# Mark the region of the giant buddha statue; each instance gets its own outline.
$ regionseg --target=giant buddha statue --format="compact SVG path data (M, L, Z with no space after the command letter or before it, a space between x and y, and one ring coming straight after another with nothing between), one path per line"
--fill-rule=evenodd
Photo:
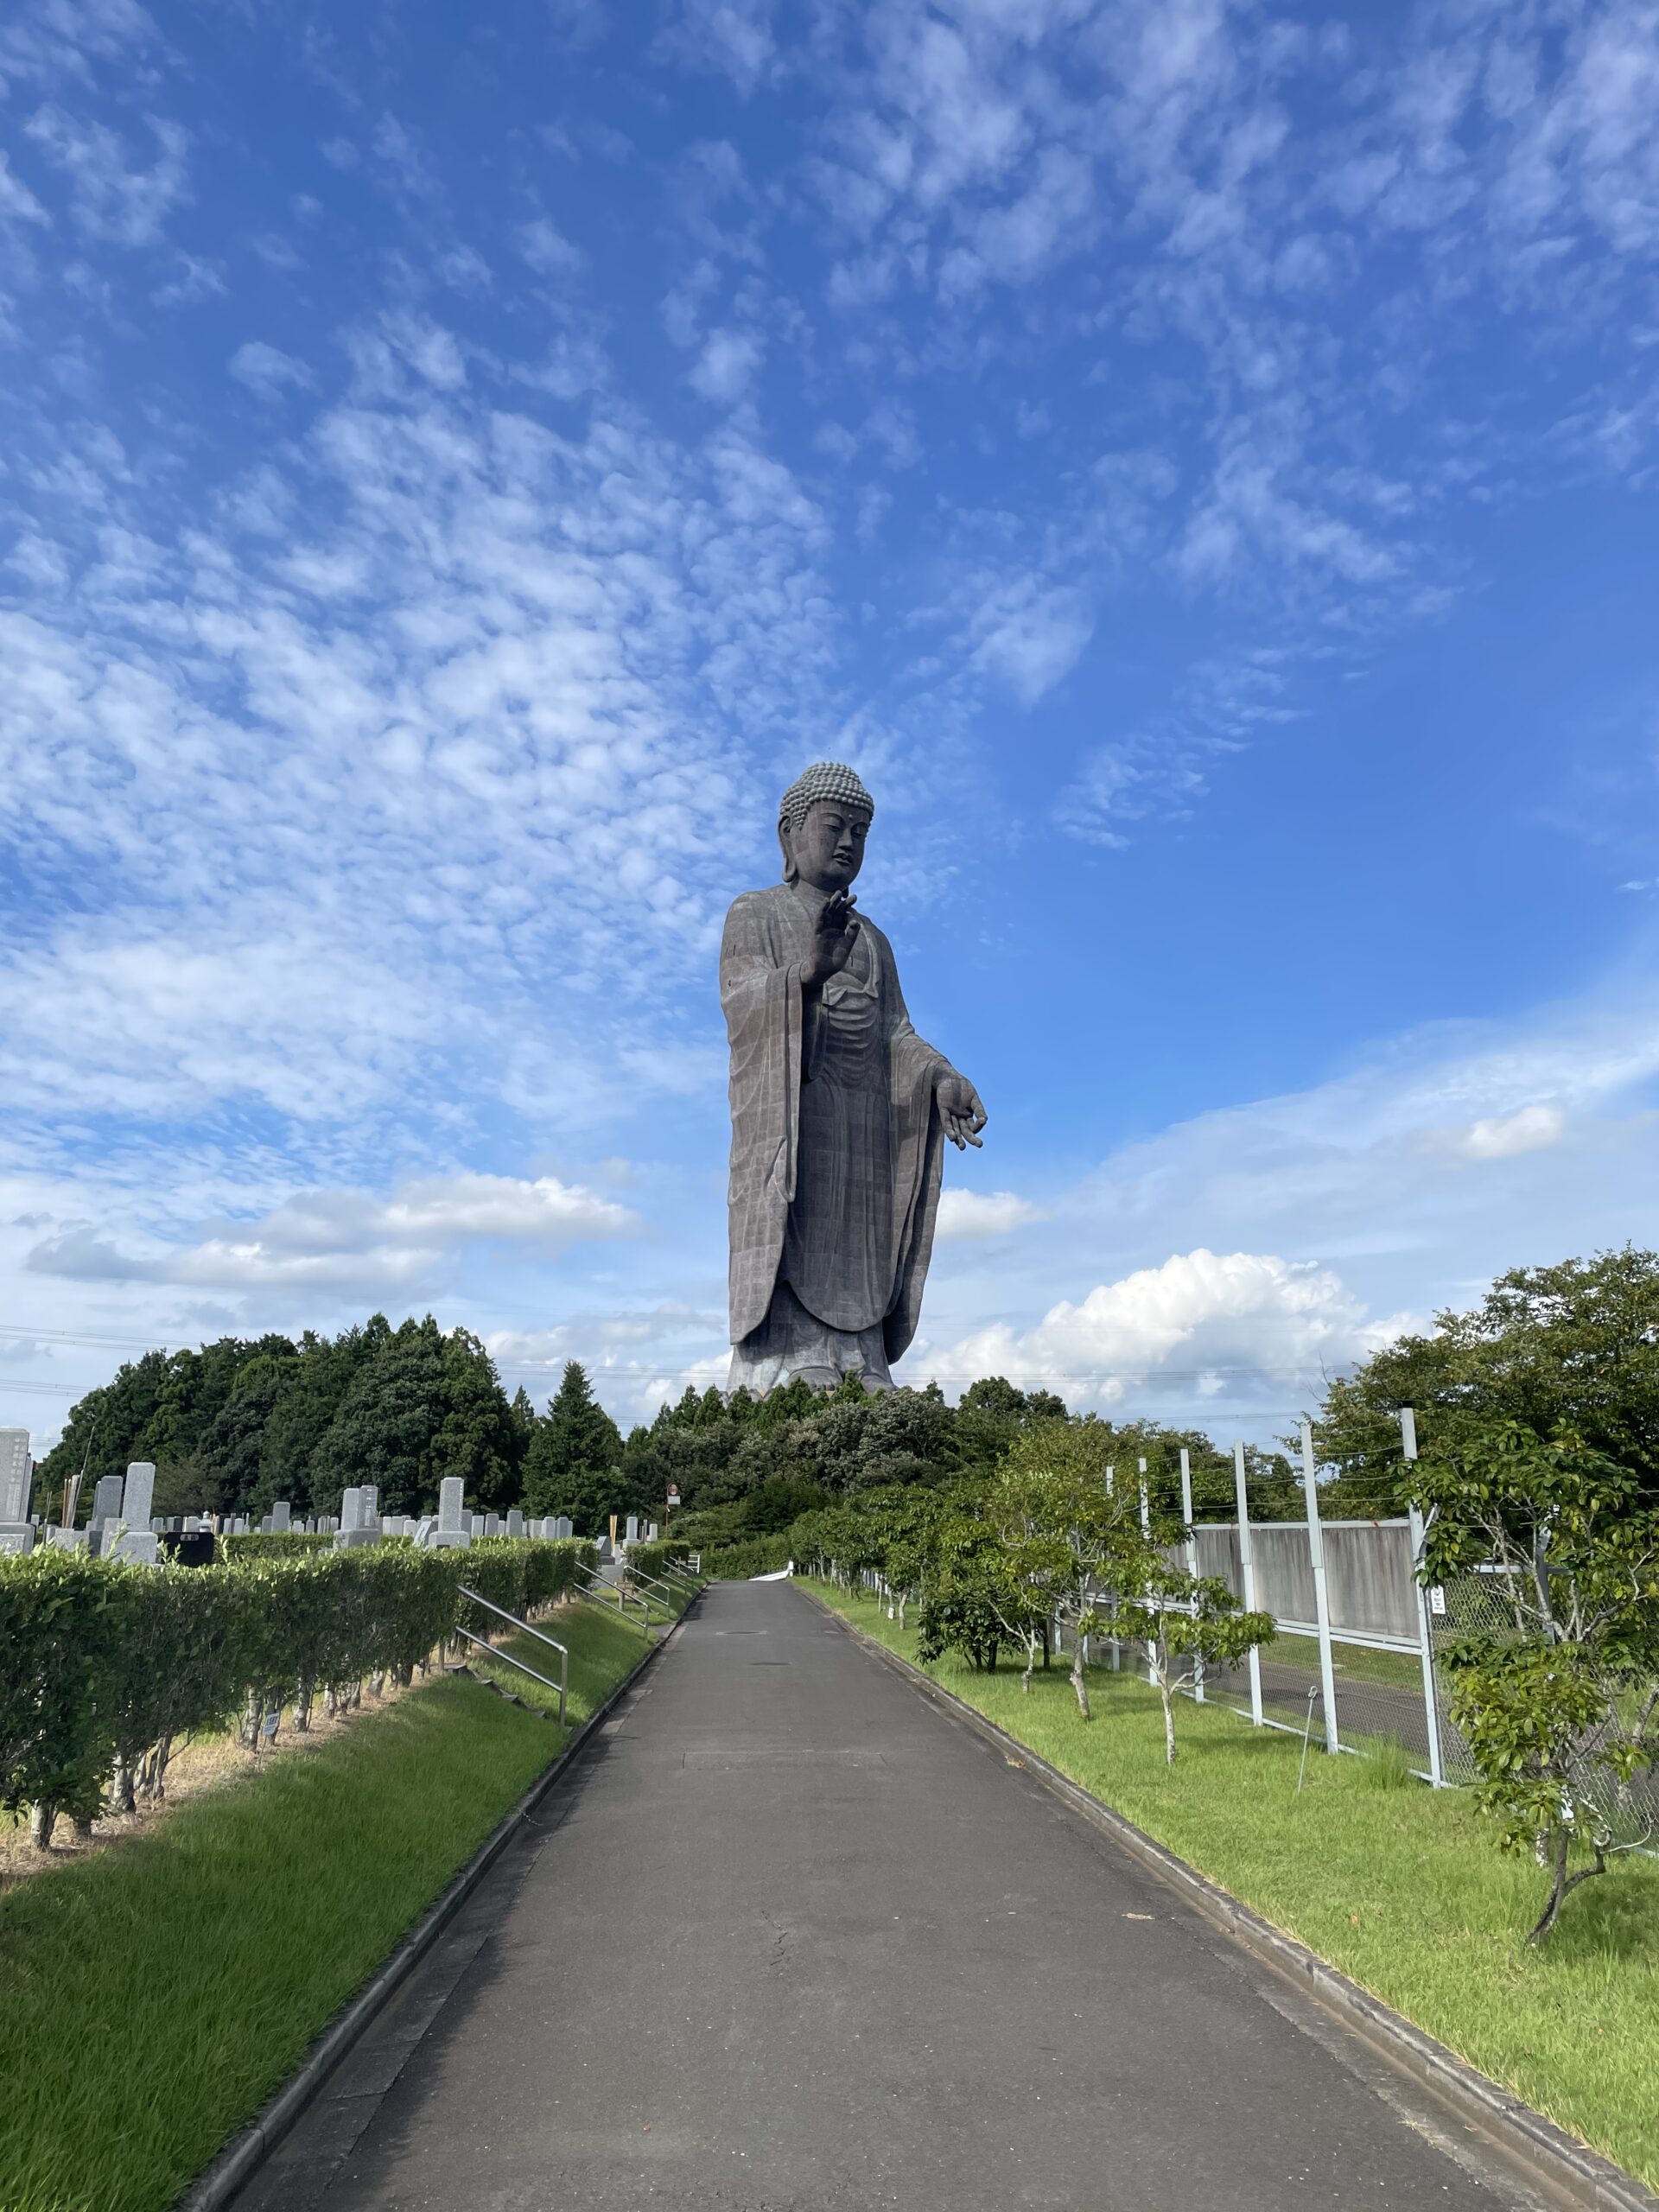
M855 1374L869 1390L883 1389L916 1332L938 1208L944 1141L977 1147L987 1117L975 1087L911 1026L889 941L857 908L851 887L861 866L874 803L853 769L826 761L808 768L782 797L778 826L783 882L739 896L727 916L721 955L721 989L730 1041L732 1141L729 1189L731 1386L761 1395L796 1377L826 1389Z

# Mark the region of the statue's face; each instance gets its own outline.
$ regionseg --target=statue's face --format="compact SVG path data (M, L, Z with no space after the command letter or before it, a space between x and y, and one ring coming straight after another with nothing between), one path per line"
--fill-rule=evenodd
M849 887L860 873L871 817L867 811L832 800L815 800L801 823L779 830L786 856L792 862L799 880L826 894Z

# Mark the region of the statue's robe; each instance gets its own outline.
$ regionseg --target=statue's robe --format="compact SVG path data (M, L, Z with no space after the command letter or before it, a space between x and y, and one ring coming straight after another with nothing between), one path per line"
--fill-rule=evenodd
M932 1240L942 1172L943 1132L933 1090L949 1065L911 1027L888 940L862 915L848 964L813 995L803 988L822 896L804 887L780 885L740 896L728 914L721 954L721 987L730 1043L731 1152L729 1202L732 1382L765 1389L803 1368L829 1365L880 1382L914 1338Z

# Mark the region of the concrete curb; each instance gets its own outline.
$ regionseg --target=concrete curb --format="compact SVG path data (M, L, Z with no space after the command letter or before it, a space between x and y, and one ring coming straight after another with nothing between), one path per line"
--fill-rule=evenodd
M517 1834L521 1823L565 1772L607 1717L663 1649L672 1642L702 1595L697 1592L663 1637L656 1641L581 1726L345 2009L317 2038L298 2066L245 2127L232 2139L175 2204L175 2212L220 2212L297 2120L332 2073L432 1946Z
M1271 1966L1312 1986L1318 1997L1350 2017L1371 2039L1532 2171L1541 2182L1594 2212L1659 2212L1659 2199L1638 2180L1576 2139L1461 2059L1305 1946L1222 1889L912 1662L893 1652L809 1589L801 1592L862 1646L1017 1762L1079 1814L1187 1897L1198 1909Z

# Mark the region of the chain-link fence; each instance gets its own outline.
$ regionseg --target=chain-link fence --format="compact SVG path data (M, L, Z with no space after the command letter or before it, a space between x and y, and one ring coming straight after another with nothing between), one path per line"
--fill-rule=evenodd
M1582 1805L1592 1809L1610 1840L1621 1847L1651 1847L1659 1836L1659 1775L1652 1767L1639 1770L1627 1785L1593 1763L1601 1738L1592 1735L1582 1744L1578 1795ZM1449 1643L1465 1636L1520 1640L1522 1632L1505 1574L1496 1567L1461 1576L1428 1594L1432 1645L1437 1653ZM1442 1692L1441 1746L1446 1777L1465 1784L1478 1778L1466 1744L1452 1721ZM1440 1669L1436 1680L1445 1683L1445 1670Z

